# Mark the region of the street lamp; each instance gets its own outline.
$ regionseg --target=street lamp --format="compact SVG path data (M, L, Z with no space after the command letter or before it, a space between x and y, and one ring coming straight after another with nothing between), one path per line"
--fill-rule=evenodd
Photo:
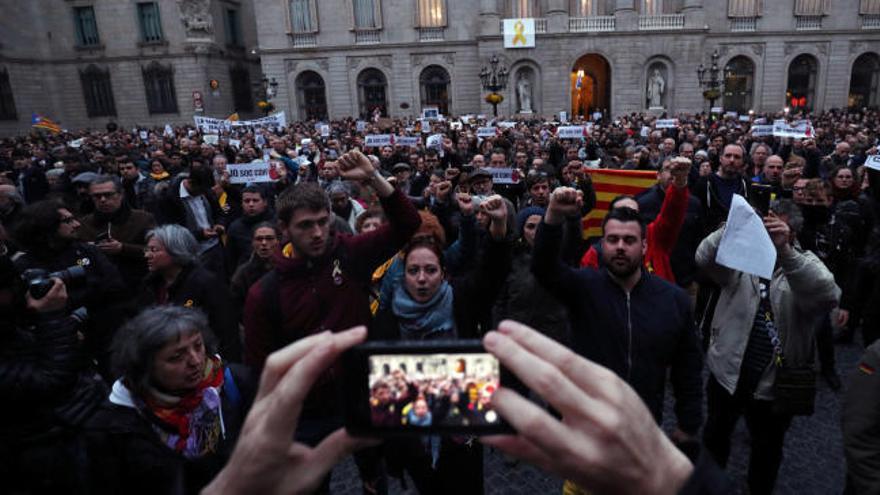
M715 102L720 96L719 86L720 87L718 60L720 57L716 49L711 56L712 64L708 69L701 63L697 70L698 82L700 87L704 88L703 95L705 99L709 100L710 104L710 111L714 106Z
M491 69L485 66L481 70L479 75L481 80L482 88L491 93L486 96L485 101L493 105L493 113L496 118L498 116L497 105L503 101L503 96L497 93L506 87L508 76L508 69L503 65L499 66L499 61L496 54L493 54L490 63Z
M278 83L274 77L270 79L264 76L259 83L253 83L253 87L257 93L258 100L257 103L258 108L267 115L274 110L274 105L270 102L277 94Z

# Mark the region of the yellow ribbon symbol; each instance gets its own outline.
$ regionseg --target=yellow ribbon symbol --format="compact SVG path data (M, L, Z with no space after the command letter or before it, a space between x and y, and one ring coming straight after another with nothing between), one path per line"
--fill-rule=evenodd
M514 29L515 33L512 42L513 45L516 45L518 41L522 43L525 46L527 43L524 33L524 29L525 27L522 21L518 20L514 25Z

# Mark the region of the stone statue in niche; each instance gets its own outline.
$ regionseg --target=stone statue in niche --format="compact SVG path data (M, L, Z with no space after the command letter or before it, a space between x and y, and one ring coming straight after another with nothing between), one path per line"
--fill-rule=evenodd
M213 33L213 18L210 9L210 0L178 0L178 4L181 14L181 20L185 27L188 38L204 38Z
M533 113L532 104L532 92L531 85L527 71L523 71L519 73L519 77L517 83L517 93L519 101L519 113Z
M666 82L663 77L659 68L655 66L647 84L647 95L649 108L663 108L663 98L662 98L666 91Z

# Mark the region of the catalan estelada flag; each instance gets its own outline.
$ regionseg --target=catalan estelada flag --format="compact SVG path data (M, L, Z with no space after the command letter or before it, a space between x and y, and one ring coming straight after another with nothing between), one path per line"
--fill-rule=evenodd
M61 132L61 126L52 120L46 117L36 113L32 113L32 127L35 128L47 130L51 132L56 134Z
M239 121L240 119L240 117L238 113L236 112L227 117L226 120L229 121Z
M635 195L654 185L657 180L657 173L653 171L606 169L586 169L591 177L596 196L596 206L582 220L583 238L598 237L602 236L602 221L607 213L610 202L617 196L626 194Z

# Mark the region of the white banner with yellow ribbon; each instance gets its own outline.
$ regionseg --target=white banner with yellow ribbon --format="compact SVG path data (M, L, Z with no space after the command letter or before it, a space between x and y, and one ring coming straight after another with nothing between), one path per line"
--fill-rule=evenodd
M531 18L525 18L523 19L504 19L503 24L504 48L535 48L535 19Z

